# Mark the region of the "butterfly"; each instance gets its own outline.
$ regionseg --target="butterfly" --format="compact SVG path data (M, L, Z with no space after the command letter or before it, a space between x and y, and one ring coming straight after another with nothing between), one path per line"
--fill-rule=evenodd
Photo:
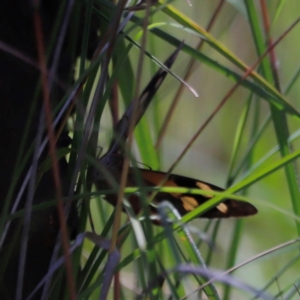
M173 174L167 175L167 173L139 168L136 171L133 167L129 167L126 187L136 187L140 184L144 187L155 187L159 186L168 187L181 187L193 189L198 189L206 191L224 191L223 189L207 182L179 175ZM159 191L155 193L154 198L150 206L151 214L157 216L156 206L163 201L168 201L173 205L182 216L195 209L213 197L212 195L198 195L187 193L169 193ZM99 168L94 169L93 180L98 190L109 190L113 189L113 181L120 184L124 157L119 153L109 153L100 159L99 163L104 166L108 174L103 173ZM257 209L250 203L231 199L227 199L211 209L201 214L200 218L218 218L241 217L250 216L257 213ZM128 195L127 199L135 213L138 214L142 209L142 204L139 192ZM105 199L110 203L115 206L118 198L117 192L105 194ZM151 196L152 192L148 191L146 196Z
M114 137L107 152L98 162L98 167L94 167L93 174L93 181L98 191L110 190L114 190L114 193L105 194L105 199L113 205L116 205L118 196L113 183L120 183L123 165L124 156L122 155L121 148L128 136L128 128L129 121L133 116L133 101L126 110L123 116L114 128ZM207 191L223 191L223 189L207 182L178 175L171 174L166 178L167 173L139 168L137 171L132 166L129 170L127 180L127 187L137 187L141 181L143 187L155 187L159 186L168 187L175 187L196 188ZM163 201L169 201L178 211L182 215L186 214L212 198L212 195L196 195L188 193L167 193L158 191L155 195L150 209L152 214L157 214L155 206ZM248 216L256 214L257 210L252 204L231 199L227 199L203 214L199 217L210 218L217 218L240 217ZM153 96L162 83L168 73L162 67L151 80L142 93L139 99L135 119L135 126L139 121L151 102ZM133 210L136 214L140 212L142 208L141 200L139 194L134 193L128 196L128 200ZM182 43L170 57L165 62L165 67L170 68L184 44ZM150 196L151 192L147 194Z

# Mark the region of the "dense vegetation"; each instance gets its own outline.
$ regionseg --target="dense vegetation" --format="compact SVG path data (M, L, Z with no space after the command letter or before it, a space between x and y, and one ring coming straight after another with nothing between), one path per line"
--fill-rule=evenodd
M0 190L0 299L7 299L159 299L207 298L212 299L297 299L299 295L299 233L300 197L297 170L299 151L299 41L299 0L251 1L191 1L191 5L186 1L143 1L139 4L104 0L68 0L12 1L0 0L0 135L1 139ZM189 201L207 193L191 186L146 189L141 180L145 174L134 172L131 186L116 186L112 192L95 181L95 169L106 174L96 158L102 157L125 127L127 144L122 143L122 158L132 166L149 170L168 171L228 188L225 193L207 194L209 201L180 218L183 208L163 203L155 207L147 195L160 191L161 195L189 195ZM113 129L127 108L143 95L142 91L166 59L179 47L182 47L165 81L159 89L151 84L151 104L131 136L136 123L131 121L133 114L126 115L118 131ZM256 216L243 219L208 220L196 218L221 202L224 198L250 202L260 211ZM102 199L118 193L125 206L114 207ZM154 210L160 219L158 227L150 218ZM128 201L134 196L141 211Z

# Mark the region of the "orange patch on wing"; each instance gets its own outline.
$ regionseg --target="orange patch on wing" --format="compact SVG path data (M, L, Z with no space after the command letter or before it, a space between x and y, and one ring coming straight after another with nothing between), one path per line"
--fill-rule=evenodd
M143 179L144 179L148 181L154 185L157 186L165 179L165 174L163 173L153 171L143 170L141 171ZM174 182L168 179L164 184L164 186L178 186Z
M153 185L154 186L158 186L165 180L166 176L164 173L157 172L153 171L142 170L142 175L143 179L147 181ZM169 179L168 179L164 182L163 186L166 187L178 187L178 185L173 181ZM169 193L173 196L177 198L182 194L178 193Z
M210 186L209 185L199 181L197 181L196 186L203 190L207 191L211 191L212 190ZM202 195L205 197L209 198L213 198L213 195Z
M184 209L187 211L191 211L198 207L199 205L199 204L195 198L190 196L184 196L179 198L181 199L181 200L183 204Z
M228 208L226 204L222 203L221 203L215 207L222 213L226 214L228 212Z

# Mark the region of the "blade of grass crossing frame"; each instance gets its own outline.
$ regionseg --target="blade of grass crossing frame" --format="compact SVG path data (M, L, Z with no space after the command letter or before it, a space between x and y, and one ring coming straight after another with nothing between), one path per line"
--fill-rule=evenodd
M134 244L136 244L140 250L141 256L135 262L136 266L137 264L138 277L143 290L145 290L148 282L148 285L155 281L159 276L156 263L156 256L154 247L152 247L153 233L153 227L150 220L150 211L145 191L141 188L140 198L144 213L145 220L142 224L133 211L129 203L125 206L127 214L130 218L131 223L131 227L127 229L128 233L132 230L135 237ZM139 175L139 169L135 168L135 177L137 181L137 186L144 187L140 176ZM150 299L157 299L157 289L149 289L149 295ZM134 249L138 248L135 245L133 248ZM135 163L133 160L133 166Z
M290 153L290 147L288 142L288 138L289 134L287 122L284 112L279 111L272 106L270 106L271 113L274 126L276 134L277 140L279 144L281 155L284 157ZM265 50L265 41L261 34L261 30L258 25L260 20L259 19L254 4L251 0L245 0L246 5L249 19L253 36L256 46L258 55L261 55ZM300 192L298 186L297 177L297 173L294 164L290 163L285 166L285 173L288 185L294 211L296 215L300 216ZM269 82L273 82L274 80L272 73L272 67L268 59L264 59L261 64L262 72L265 77ZM296 221L296 226L299 236L300 234L300 224Z
M260 127L258 128L256 132L253 136L251 140L247 150L245 152L244 158L242 159L241 160L238 167L236 168L235 172L232 176L233 178L237 178L238 174L240 174L240 173L247 162L248 158L252 155L252 153L256 146L260 138L263 133L267 128L267 127L270 123L271 119L269 114L262 123ZM255 108L255 113L257 117L259 115L259 111L258 108ZM257 118L254 122L257 124L259 123ZM260 165L260 161L255 164ZM247 172L251 173L249 170L245 172Z
M74 128L82 128L84 121L86 112L88 108L90 96L92 95L93 91L93 87L97 80L97 69L94 69L90 74L84 87L84 89L81 95L81 99L80 104L77 111L75 124ZM86 193L90 192L92 187L91 182L88 178L90 172L85 173L86 167L86 162L81 166L80 177L76 188L78 191L78 193ZM89 205L90 198L88 195L87 197L83 197L81 205L80 217L79 232L84 232L86 225L87 220L89 214L91 217ZM82 254L83 248L83 243L75 251L72 258L73 260L73 265L75 273L79 272L80 268L79 264L81 260L80 258ZM87 154L93 157L96 155L96 147L97 143L91 143L90 141L94 139L98 135L98 131L93 131L87 149ZM75 149L79 149L79 145L81 144L82 140L82 132L80 129L79 131L75 130L73 137L73 144ZM69 167L70 177L75 167L77 160L77 153L73 152L70 158L69 163ZM102 112L98 110L95 115L93 129L98 127L94 124L99 124L99 120ZM81 73L85 72L83 63L81 65ZM67 295L64 296L67 298Z
M114 67L115 69L116 67L120 60L123 60L122 64L122 68L118 68L118 72L117 80L125 105L128 106L130 102L133 97L134 89L134 83L135 81L134 74L131 62L129 57L129 53L132 48L132 44L125 45L125 41L123 39L117 44L116 49L116 55L115 53L113 57Z
M88 2L85 11L85 19L83 33L82 44L81 48L80 67L80 74L83 74L84 69L85 71L86 60L88 49L89 34L91 26L92 15L93 11L93 0Z
M205 37L211 46L237 66L244 71L247 70L248 66L238 59L234 54L230 52L230 50L221 44L208 33L197 24L180 12L170 5L167 5L163 10L166 14L175 20L182 25L194 30ZM262 87L266 89L266 91L280 100L280 105L285 107L287 109L293 114L300 116L298 112L290 105L282 94L260 75L253 71L250 76L254 78ZM153 32L158 31L158 29L153 29ZM267 99L265 100L271 101L271 99Z
M247 66L232 53L226 47L222 45L208 33L197 24L188 18L173 7L169 5L162 10L169 16L185 27L188 27L207 38L213 47L237 66L243 70L247 70ZM288 103L284 96L280 93L260 75L255 72L252 72L252 77L260 84L261 88L250 81L245 80L240 84L247 87L252 86L251 90L279 108L297 116L300 117L300 113ZM183 50L197 59L215 68L226 76L232 79L239 78L234 80L236 81L240 80L240 76L209 58L192 48L184 45ZM181 42L177 39L158 28L154 28L150 31L168 43L178 47ZM142 23L140 18L133 16L130 20L139 25ZM113 8L109 6L105 8L110 10Z
M158 210L164 230L163 234L164 234L166 241L166 246L170 255L168 258L170 262L171 266L175 266L180 265L182 261L180 252L175 239L172 228L168 223L167 218L168 220L168 211L170 211L170 205L166 203L162 203L158 206ZM185 296L184 288L182 284L182 280L179 279L182 277L178 274L174 274L174 276L166 275L168 277L167 281L172 292L173 299L180 299ZM172 215L172 210L171 213ZM175 217L176 219L176 214Z
M98 271L100 266L102 265L108 251L101 249L95 245L90 255L81 272L78 285L81 288L79 289L85 291L91 284L97 274ZM112 213L109 219L104 228L102 231L100 236L105 237L106 237L112 225L114 217Z
M212 199L206 202L199 207L185 215L182 219L183 222L188 222L195 218L209 209L215 206L220 203L222 199L229 197L230 199L230 195L235 193L242 189L247 187L258 181L291 162L300 156L300 150L288 155L258 171L254 174L249 176L228 189L222 193L222 196L216 196Z
M279 16L282 11L283 8L287 1L285 0L279 0L277 6L275 16L273 20L273 24L276 23L277 20Z
M239 120L236 132L235 137L234 145L231 158L227 182L226 186L230 185L233 180L232 174L233 170L242 141L244 134L246 123L247 122L252 101L252 94L250 94L248 98L246 105L245 103L244 109ZM226 269L230 269L235 263L242 234L243 223L244 223L242 219L238 219L240 220L235 220L234 228L231 235L231 240L229 244L229 249L227 257L226 265ZM228 299L231 291L231 285L224 285L224 299ZM244 194L247 191L243 190Z
M157 153L155 150L148 122L146 118L143 118L139 123L136 128L135 131L135 137L139 150L143 163L147 164L152 169L157 170L159 166L159 163Z
M217 221L213 223L213 228L211 236L211 239L214 245L216 244L217 236L219 232L219 229L221 224L221 220L217 220ZM213 257L213 251L209 251L205 260L206 264L209 265L210 265ZM210 220L209 222L211 222Z
M229 269L235 265L241 238L242 237L244 220L242 219L236 219L238 220L234 220L234 224L231 236L229 249L227 257L226 265L225 270ZM225 300L230 299L230 295L232 288L230 285L225 285L224 288L223 299Z
M261 290L265 291L273 284L278 281L278 280L287 270L291 268L299 261L300 257L299 253L298 255L294 257L290 260L276 273L272 276L271 280L268 281L261 289ZM293 299L290 297L286 297L283 299ZM256 298L252 297L251 300L255 300ZM280 297L275 297L278 299ZM293 285L294 287L294 284Z
M270 150L266 155L259 160L250 168L247 171L244 175L244 177L246 177L250 174L254 172L258 169L270 159L276 155L279 151L279 146L276 146ZM300 137L300 130L298 130L291 135L290 136L288 140L290 144L291 143Z
M158 206L158 210L161 217L162 223L164 225L165 233L168 242L168 246L171 250L167 253L172 253L172 266L176 266L182 263L181 255L182 257L182 252L178 244L174 238L173 229L171 225L167 222L168 216L167 211L169 211L173 219L180 221L181 220L181 219L177 211L173 209L169 203L163 203ZM181 226L181 222L178 222L180 228L182 229L178 232L182 247L184 247L186 251L189 255L189 260L196 265L201 265L201 267L206 268L205 264L200 253L197 248L188 230ZM209 299L220 299L216 290L213 284L209 284L203 289L205 293ZM195 277L201 286L203 284L207 281L200 277ZM183 291L180 289L175 289L178 291L180 298L185 296L185 292L182 296ZM180 283L181 275L176 274L175 279L177 276Z
M279 109L283 110L293 115L300 117L300 113L291 106L278 91L272 92L273 88L271 89L269 84L262 83L261 87L255 83L249 80L245 79L239 84L248 89L254 93L261 97ZM225 76L225 77L237 82L241 80L241 76L226 67L225 67L207 56L191 47L185 44L182 50L193 57L216 70ZM181 41L155 27L151 32L165 41L177 47Z
M157 169L158 165L157 160L157 155L154 149L152 141L151 134L147 121L143 118L140 122L136 129L134 133L135 137L143 162L147 163L151 162L151 168ZM118 81L123 98L126 105L129 105L129 99L131 100L133 96L135 79L134 78L132 69L129 58L126 58L123 63L123 67L119 69L118 74ZM125 52L125 46L123 40L118 46L122 52ZM129 44L127 47L131 49L133 44Z
M206 268L206 266L203 259L201 254L196 245L191 235L187 229L183 228L183 230L178 232L180 239L180 243L181 247L185 249L185 253L188 253L188 261L186 258L185 261L187 263L192 263L192 264ZM216 289L213 283L211 283L208 287L208 289L204 288L204 291L207 296L211 299L220 299ZM200 277L196 276L194 276L199 285L200 286L206 282L206 280L204 280Z
M157 299L159 291L156 286L157 286L157 279L159 276L157 265L157 256L155 251L154 242L154 230L152 222L150 221L151 213L148 201L147 194L143 188L144 184L138 168L134 160L132 160L132 164L134 167L134 174L136 181L137 186L141 187L140 196L140 201L141 201L144 220L143 225L136 217L131 207L127 206L126 211L132 216L131 221L133 230L136 237L137 243L139 239L139 232L140 231L140 235L144 235L144 241L145 245L143 247L142 243L139 243L139 247L141 250L141 261L143 262L145 275L147 276L148 282L148 286L155 282L154 287L149 290L149 297L152 299ZM144 233L140 230L138 231L137 229L144 227ZM147 286L143 286L143 290L145 290Z
M96 128L94 124L100 124L100 120L106 101L110 94L110 88L112 85L114 81L119 74L118 71L122 66L123 63L126 58L131 47L129 47L125 49L124 53L120 53L118 57L119 61L115 64L114 69L109 81L107 83L105 92L102 98L102 100L100 104L97 108L97 110L95 114L94 123L93 127ZM96 71L95 69L93 78L90 79L86 85L85 88L86 102L85 100L86 106L92 92L92 87L95 81L96 77L97 69ZM97 139L98 133L97 131L93 131L91 135L92 148L89 147L88 150L93 157L95 156L96 151L95 147L97 144ZM91 277L88 277L86 283L90 284ZM121 43L121 37L117 40ZM90 273L93 274L93 272ZM96 271L95 269L94 272Z
M230 160L229 167L228 176L228 180L226 186L230 185L234 178L232 178L233 170L234 169L240 147L241 146L247 119L248 118L251 104L252 100L251 102L252 95L249 95L247 102L245 105L240 117L238 123L233 146L232 153Z
M160 68L150 81L141 94L138 100L138 105L137 114L135 117L135 126L137 125L147 109L151 102L154 96L161 85L165 78L168 73L164 68ZM114 136L109 147L108 153L106 155L117 152L120 149L122 141L126 140L128 136L129 122L133 116L133 102L131 102L124 113L122 117L117 124L114 129ZM165 62L166 69L171 68L180 50L182 49L183 43L180 43L176 50L171 54Z

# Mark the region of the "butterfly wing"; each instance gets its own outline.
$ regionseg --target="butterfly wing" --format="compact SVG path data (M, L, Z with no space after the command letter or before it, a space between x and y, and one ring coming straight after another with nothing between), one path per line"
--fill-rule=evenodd
M206 218L218 218L239 217L243 217L253 215L257 213L257 209L251 204L246 202L231 199L227 199L220 203L215 207L204 213L199 217ZM212 195L197 195L186 193L182 194L178 193L172 193L158 192L154 198L157 203L168 200L178 211L182 216L198 207L213 197ZM172 175L164 182L163 186L168 187L176 187L197 188L208 191L223 191L223 189L221 188L206 182L178 175ZM165 178L166 174L162 172L140 169L142 177L146 185L155 186L159 186Z

